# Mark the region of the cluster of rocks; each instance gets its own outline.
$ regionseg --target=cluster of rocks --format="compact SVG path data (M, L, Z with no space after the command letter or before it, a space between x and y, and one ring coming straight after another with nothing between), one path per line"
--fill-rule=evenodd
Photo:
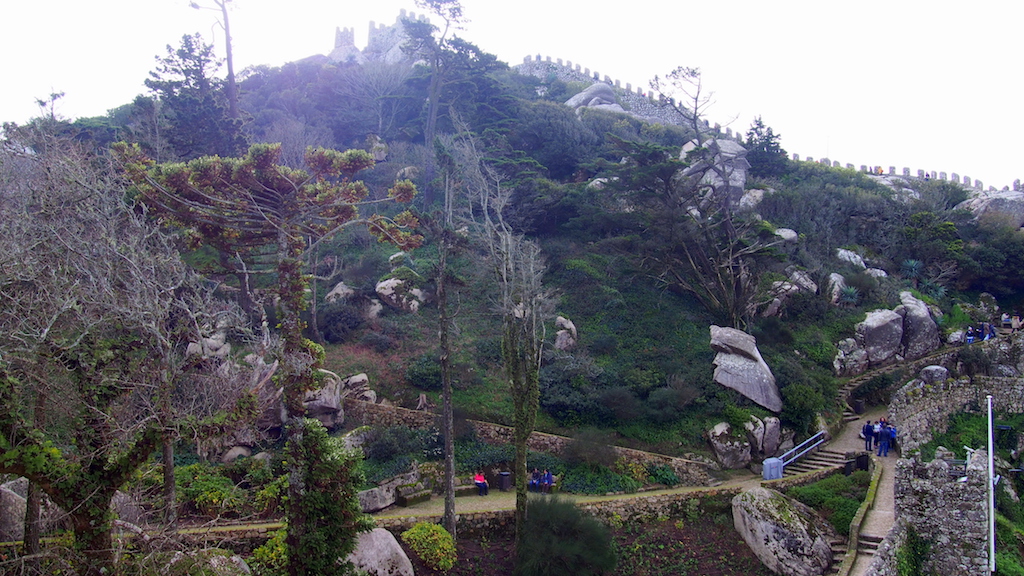
M938 328L931 308L908 291L900 292L901 304L892 310L876 310L868 313L866 319L855 327L855 337L842 340L837 346L838 351L833 363L836 375L851 376L860 374L872 368L906 360L913 360L924 356L937 349L941 344Z
M570 351L576 347L578 340L578 335L576 327L572 321L562 316L556 317L556 328L559 330L556 332L554 346L557 350L566 351Z
M744 430L736 430L727 422L720 422L708 431L706 435L717 460L722 467L728 469L738 469L750 467L758 472L761 463L767 458L777 456L792 448L795 435L793 431L782 427L778 417L759 418L753 416L744 424Z

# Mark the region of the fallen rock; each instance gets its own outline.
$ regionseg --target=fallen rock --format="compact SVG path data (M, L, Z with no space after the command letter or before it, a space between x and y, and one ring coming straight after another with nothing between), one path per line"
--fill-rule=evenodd
M387 530L380 528L376 528L367 532L363 532L358 535L355 550L346 560L350 562L359 570L363 571L372 576L414 576L414 570L411 562L396 538Z
M829 541L837 537L830 524L808 507L776 491L760 487L756 487L736 496L732 501L734 527L762 563L775 573L787 576L821 576L831 567L833 556Z
M756 346L756 341L754 337L740 330L712 325L710 329L711 341L710 345L717 354L713 362L715 366L714 381L719 384L735 390L765 408L774 412L780 412L782 408L782 400L775 383L775 379L770 369L761 356Z

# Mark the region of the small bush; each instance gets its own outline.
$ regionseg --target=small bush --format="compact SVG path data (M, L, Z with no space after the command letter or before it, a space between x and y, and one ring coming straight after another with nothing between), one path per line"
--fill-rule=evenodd
M253 550L252 556L247 562L254 576L278 576L287 573L287 550L285 545L286 529L282 528L275 531L267 542Z
M394 347L394 341L386 335L376 332L369 332L360 337L360 344L378 353L382 354L390 350Z
M457 554L454 539L449 532L440 525L426 522L420 522L401 534L402 540L413 549L420 558L432 569L446 571L452 568L457 560Z
M363 324L363 314L361 310L345 301L339 301L325 305L317 314L318 327L325 340L333 344L342 343L357 329Z
M579 494L603 494L615 492L636 492L640 487L639 482L627 476L620 475L605 467L586 465L581 465L570 468L558 483L563 491Z
M239 508L244 501L243 492L228 477L224 476L218 468L207 464L195 464L175 469L175 479L183 504L190 506L200 513L210 515L216 515Z
M584 514L570 502L556 497L550 497L530 499L525 533L529 535L521 541L517 553L515 576L583 576L600 574L613 570L616 564L616 555L609 529L593 518Z
M648 467L649 481L653 483L665 485L671 487L680 483L681 481L672 468L666 465L652 465Z
M614 450L610 444L610 439L602 432L592 429L587 429L579 432L571 443L563 449L562 458L571 466L586 464L608 467L614 463L616 458Z

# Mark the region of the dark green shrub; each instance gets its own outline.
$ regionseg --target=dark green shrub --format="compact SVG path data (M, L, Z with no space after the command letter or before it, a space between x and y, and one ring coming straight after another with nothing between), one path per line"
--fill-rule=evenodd
M792 426L799 434L806 434L812 427L816 414L824 408L825 402L821 392L805 384L791 384L781 390L783 402L782 420Z
M244 501L244 491L237 487L233 481L222 473L223 469L207 464L198 463L187 466L175 468L175 479L181 503L200 513L210 515L218 515L230 512L237 512Z
M514 461L514 446L510 444L500 445L494 445L476 441L470 442L455 442L455 458L458 469L463 472L468 472L483 469Z
M980 375L987 375L992 363L984 348L980 346L966 346L959 351L959 359L963 367L963 373L969 376Z
M378 353L382 354L392 349L395 345L393 340L389 337L383 334L376 332L369 332L360 337L360 344Z
M574 439L563 450L561 456L570 466L587 465L610 467L617 459L610 439L607 434L595 429L585 429L578 432Z
M406 369L406 378L410 384L420 389L429 391L440 390L442 386L442 378L440 362L435 354L424 354L411 362Z
M515 576L581 576L601 574L613 570L616 564L616 555L609 529L595 519L582 513L571 502L555 497L532 498L528 505L527 524L524 533L529 535L521 541L517 550Z
M787 491L788 495L815 509L833 525L840 534L848 534L850 524L866 494L870 481L870 475L865 471L859 471L847 476L837 474L805 486L794 487Z
M317 318L318 322L318 327L324 339L333 344L341 343L347 340L351 333L360 327L363 322L363 314L361 310L346 301L337 301L323 306L318 312Z
M452 568L457 560L457 556L454 538L441 525L425 522L419 522L401 534L401 538L409 547L413 549L420 558L429 567L435 570L446 571Z
M680 483L680 480L672 468L666 465L650 465L647 469L649 477L649 481L653 483L665 485L671 487Z
M579 465L568 469L558 483L562 491L578 494L605 494L615 492L634 492L640 488L639 483L627 476L617 474L607 467L586 465Z
M638 418L642 414L643 406L632 391L626 387L622 386L618 386L602 391L598 397L598 402L605 408L613 414L616 419L621 422L629 422Z

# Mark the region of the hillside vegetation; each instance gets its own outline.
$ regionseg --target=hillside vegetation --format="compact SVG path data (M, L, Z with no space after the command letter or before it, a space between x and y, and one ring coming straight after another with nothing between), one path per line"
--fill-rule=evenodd
M660 101L662 122L607 103L569 107L566 101L590 88L586 82L520 74L483 49L456 38L442 39L430 26L410 29L405 62L312 57L278 67L249 68L238 79L238 101L229 103L211 50L199 36L185 36L146 81L151 92L98 117L68 120L46 115L23 126L5 124L0 155L0 214L13 223L0 237L0 286L7 311L0 311L0 427L0 472L29 476L68 507L84 497L90 506L78 510L75 544L91 558L88 573L101 574L112 564L109 505L117 489L129 481L153 500L175 498L175 473L187 513L272 515L284 509L313 523L349 506L364 472L383 477L425 452L439 457L442 440L458 436L463 473L510 460L465 436L376 430L366 464L312 419L275 428L281 436L250 442L279 452L267 467L244 460L214 474L196 461L215 453L218 441L268 416L254 391L261 378L283 388L287 415L303 414L303 396L327 381L321 367L344 377L364 372L379 401L440 411L444 373L450 373L456 422L471 418L519 427L535 399L509 391L516 376L539 387L537 429L580 438L580 445L612 443L676 456L707 453L706 431L720 421L741 425L769 411L714 381L709 326L731 326L753 335L782 395L781 424L799 436L813 432L819 415L834 422L841 415L834 365L838 345L871 310L896 307L904 290L928 303L946 334L1024 305L1024 234L1006 221L957 209L969 192L948 181L886 178L787 158L780 136L759 119L737 143L708 125L699 71L681 67L660 80L673 99ZM529 454L595 492L636 489L642 482L621 469L612 483L592 458ZM543 285L527 297L514 290L501 251L509 241L538 258L524 258ZM513 323L537 320L542 341L536 366L528 353L516 373ZM320 536L346 538L366 522L355 512L345 529L311 529L291 550L323 549ZM819 287L777 300L779 286L797 272ZM653 483L671 484L668 468L632 471ZM660 546L627 529L616 535L621 545ZM878 274L836 256L839 249L857 254ZM160 452L164 471L189 463L161 479L149 456ZM846 284L837 294L828 289L834 273ZM121 244L117 233L136 234L137 244ZM377 287L386 279L393 288L389 300Z

